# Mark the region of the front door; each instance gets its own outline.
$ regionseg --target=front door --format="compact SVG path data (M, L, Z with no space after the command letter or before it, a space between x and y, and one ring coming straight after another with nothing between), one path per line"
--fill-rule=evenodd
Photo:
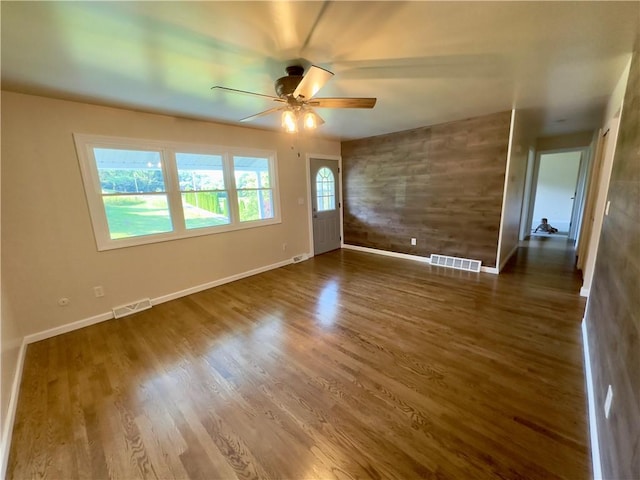
M314 242L314 256L340 248L340 210L339 187L339 175L338 160L310 158L310 178L312 213L313 238Z

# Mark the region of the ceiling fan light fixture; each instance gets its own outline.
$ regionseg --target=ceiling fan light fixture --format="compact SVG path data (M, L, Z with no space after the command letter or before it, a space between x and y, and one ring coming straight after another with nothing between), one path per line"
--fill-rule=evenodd
M314 112L310 111L308 111L304 113L303 120L303 124L305 129L308 130L316 129L318 124L317 117Z
M211 88L232 93L248 95L277 102L279 105L253 115L240 119L239 122L247 122L277 112L282 112L281 123L287 133L297 133L301 127L307 130L313 130L325 123L322 117L315 112L313 108L373 108L376 103L376 98L315 98L316 93L333 77L334 73L313 64L304 75L304 68L299 65L291 65L286 68L287 76L276 79L275 86L277 97L269 95L219 86L215 86Z
M282 115L282 125L287 133L295 133L297 130L297 119L295 113L291 110L285 110Z

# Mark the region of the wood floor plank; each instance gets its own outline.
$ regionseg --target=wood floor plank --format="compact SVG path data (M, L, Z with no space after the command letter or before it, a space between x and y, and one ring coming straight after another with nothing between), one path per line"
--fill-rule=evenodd
M580 278L573 268L574 254L562 240L533 240L520 248L516 257L500 276L463 272L343 249L163 304L133 316L102 323L28 346L7 478L111 478L250 479L273 478L398 479L427 478L582 479L590 476L580 330L584 301L579 296Z

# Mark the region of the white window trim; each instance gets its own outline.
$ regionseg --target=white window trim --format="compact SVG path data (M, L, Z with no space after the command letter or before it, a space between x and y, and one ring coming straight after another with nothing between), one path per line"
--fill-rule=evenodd
M100 251L228 232L277 224L281 223L281 214L276 151L269 150L163 141L73 133L73 135L97 247ZM158 151L162 159L162 170L165 181L168 205L174 230L170 232L117 239L111 239L102 197L102 191L93 152L95 147ZM188 153L218 155L223 157L225 184L228 195L231 224L223 225L186 230L184 222L181 194L175 157L175 153ZM237 201L237 193L233 171L233 156L255 157L268 158L270 165L270 182L273 198L273 218L240 222Z

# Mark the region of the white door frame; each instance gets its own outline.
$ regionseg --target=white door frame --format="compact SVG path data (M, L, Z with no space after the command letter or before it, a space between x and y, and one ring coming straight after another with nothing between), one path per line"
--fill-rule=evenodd
M594 198L592 217L592 224L590 233L585 245L583 245L585 258L580 260L583 274L583 285L580 291L580 295L584 297L588 297L590 292L596 260L602 226L606 212L606 206L609 186L617 144L621 111L620 109L617 114L611 119L601 138L607 135L611 135L607 140L606 147L602 152L600 176L593 192Z
M343 207L344 201L342 193L342 157L338 155L332 155L308 153L306 155L306 179L307 201L308 226L309 242L309 257L315 256L314 252L313 227L313 217L312 206L313 204L311 196L310 160L313 159L338 160L338 195L340 223L340 248L343 248L344 244L343 221Z
M525 182L523 194L523 200L521 208L521 216L519 238L520 241L524 240L529 236L531 223L530 212L531 212L530 207L532 192L532 183L534 175L534 168L536 161L536 152L534 148L530 147L528 152L525 178Z
M576 197L574 200L574 207L571 220L571 225L568 238L574 240L574 246L576 246L579 238L582 227L582 220L586 202L587 190L587 181L592 159L591 146L584 148L582 154L580 163L576 188Z
M540 159L542 155L569 152L581 152L581 158L576 185L576 189L580 190L579 186L584 184L588 169L583 168L583 163L588 160L588 155L589 145L582 147L577 147L548 150L544 150L536 152L535 161L532 174L530 178L530 182L528 186L530 194L529 203L527 207L526 214L523 215L526 226L522 229L524 234L524 238L530 236L537 189L538 177L540 165ZM578 195L585 196L586 193L582 187L581 191L578 191L574 200L571 220L572 224L570 228L570 233L573 226L574 218L580 219L582 212L576 212L576 204L582 209L584 206L584 198L578 200Z

